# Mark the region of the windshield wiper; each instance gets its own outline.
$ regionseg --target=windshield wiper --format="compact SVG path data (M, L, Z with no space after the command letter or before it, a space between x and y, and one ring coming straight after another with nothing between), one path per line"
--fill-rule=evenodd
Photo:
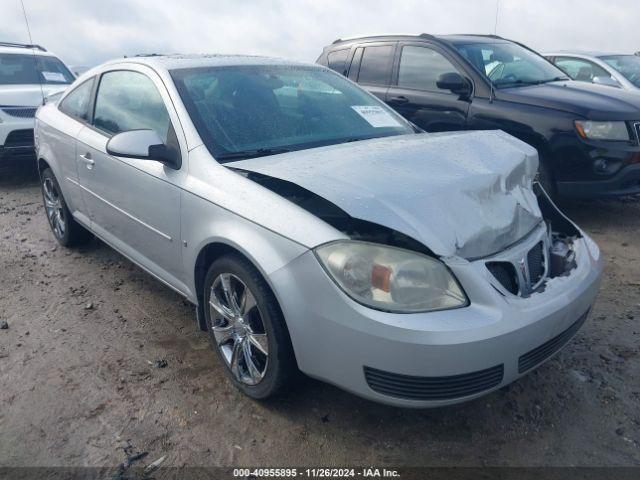
M541 81L538 83L549 83L559 81L565 81L570 80L570 78L566 76L558 76L551 79L543 80L545 81Z
M493 83L496 87L515 86L521 86L536 85L540 83L541 83L541 81L535 80L525 80L520 79L516 80L506 81L501 82L497 81Z
M236 160L254 158L290 152L292 149L284 148L258 148L260 149L249 150L234 152L230 152L222 154L215 156L216 160L220 161L231 160Z
M349 143L366 140L371 139L376 137L366 136L362 136L364 137L352 137L345 140L344 139L344 143Z
M500 82L498 81L494 82L495 87L516 86L525 86L538 85L558 81L562 81L569 80L569 77L559 76L550 79L540 80L524 80L520 79L516 80Z

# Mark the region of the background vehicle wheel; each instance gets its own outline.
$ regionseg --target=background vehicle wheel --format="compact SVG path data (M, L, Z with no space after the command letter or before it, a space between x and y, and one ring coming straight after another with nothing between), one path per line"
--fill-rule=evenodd
M56 178L51 169L47 168L41 173L41 183L45 212L52 231L55 237L60 244L66 247L72 247L87 243L92 238L92 234L74 220L67 206Z
M277 393L283 389L296 371L296 365L290 339L283 316L274 295L258 271L245 259L237 255L226 255L213 262L207 273L204 284L205 315L210 342L225 366L225 372L238 389L254 399L264 399Z

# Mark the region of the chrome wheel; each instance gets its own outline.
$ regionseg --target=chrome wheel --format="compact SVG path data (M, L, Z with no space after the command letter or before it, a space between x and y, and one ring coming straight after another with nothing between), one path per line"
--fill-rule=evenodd
M45 208L48 219L52 229L57 238L63 238L66 230L66 223L64 210L60 194L51 178L46 178L43 183L43 192Z
M267 369L269 348L263 318L254 295L240 278L230 273L222 273L215 278L211 288L209 305L212 331L217 345L228 367L233 375L239 382L249 385L257 385L264 377Z

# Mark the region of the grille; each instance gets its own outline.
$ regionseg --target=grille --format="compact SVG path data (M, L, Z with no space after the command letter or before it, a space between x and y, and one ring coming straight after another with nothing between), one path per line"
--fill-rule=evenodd
M536 244L525 253L523 252L514 257L501 260L492 261L485 264L490 273L495 277L505 290L514 295L528 296L535 290L548 274L545 255L546 243L543 239Z
M532 286L538 283L542 278L544 274L544 255L543 244L544 243L540 242L530 250L527 254L527 261L529 273L529 281Z
M522 373L538 365L555 353L568 343L571 338L576 334L586 320L588 314L588 310L580 318L564 331L555 337L536 348L526 353L519 358L518 363L518 372Z
M500 283L506 290L514 295L517 295L519 290L518 282L514 267L511 263L505 262L491 262L487 263L487 267L491 273Z
M7 147L28 147L34 145L34 133L33 129L26 129L22 130L15 130L9 133L6 138L4 146Z
M637 138L640 144L640 122L638 122L634 124L634 127L636 132Z
M459 375L438 377L422 377L397 374L379 370L365 366L364 371L366 380L371 389L384 395L413 400L445 400L459 398L479 393L497 386L502 382L504 371L504 365L499 365L487 369Z
M34 118L36 113L37 107L1 107L1 110L8 115L13 117L26 118Z

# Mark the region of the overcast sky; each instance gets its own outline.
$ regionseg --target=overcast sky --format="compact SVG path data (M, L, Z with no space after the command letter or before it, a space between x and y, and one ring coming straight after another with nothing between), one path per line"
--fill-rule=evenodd
M108 59L141 52L182 53L238 53L268 55L314 62L324 46L339 37L365 33L493 33L497 0L288 0L42 0L24 0L30 23L33 41L56 53L71 65L92 66ZM640 49L640 0L500 0L497 29L499 35L518 40L539 51L550 49L595 49L629 54ZM0 0L0 41L28 42L20 0Z

